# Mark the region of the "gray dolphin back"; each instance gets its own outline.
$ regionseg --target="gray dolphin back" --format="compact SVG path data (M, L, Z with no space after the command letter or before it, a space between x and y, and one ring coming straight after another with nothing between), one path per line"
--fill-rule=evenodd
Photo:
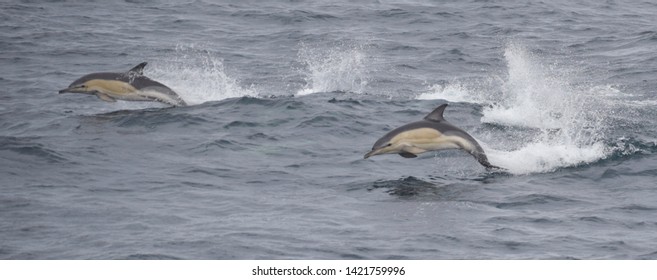
M500 168L490 164L490 163L483 149L475 139L470 135L468 133L446 121L443 116L444 111L448 104L442 104L426 116L423 121L416 122L409 125L430 127L439 131L443 134L449 136L457 136L467 140L475 147L473 150L468 149L465 147L460 147L473 156L481 164L487 168Z
M70 87L74 86L75 85L79 85L91 80L99 79L100 80L120 80L120 76L124 75L122 74L124 73L118 73L102 72L100 73L93 73L83 76L80 78L72 82L69 86ZM124 82L128 82L126 79Z

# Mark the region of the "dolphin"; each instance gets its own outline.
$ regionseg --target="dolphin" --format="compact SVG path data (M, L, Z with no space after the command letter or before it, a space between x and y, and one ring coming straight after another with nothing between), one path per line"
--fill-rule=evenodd
M115 102L116 100L139 101L156 101L176 106L186 106L186 103L178 94L168 87L143 75L143 70L148 62L144 62L123 73L113 73L109 72L93 73L84 76L71 83L68 88L59 91L60 94L68 92L75 93L81 93L95 95L102 100L109 102Z
M447 104L443 104L438 107L420 121L410 123L397 128L391 131L376 141L372 148L372 150L364 155L364 159L377 155L384 154L398 154L405 158L415 158L419 154L427 152L448 149L463 149L474 157L477 161L488 169L491 168L502 169L498 167L490 164L484 151L475 139L463 130L451 124L444 119L443 114Z

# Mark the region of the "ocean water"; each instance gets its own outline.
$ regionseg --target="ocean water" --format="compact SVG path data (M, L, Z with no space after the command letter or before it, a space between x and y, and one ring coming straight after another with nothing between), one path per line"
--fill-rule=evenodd
M0 259L657 259L657 80L657 4L647 1L446 1L143 1L2 1L0 8ZM449 103L444 118L478 138L493 164L506 168L505 172L486 171L467 153L456 150L428 153L412 160L388 154L364 160L363 155L389 130L421 118L442 103ZM152 102L105 102L93 96L56 93L81 76L93 72L125 71L146 60L145 75L172 87L192 106L172 107Z

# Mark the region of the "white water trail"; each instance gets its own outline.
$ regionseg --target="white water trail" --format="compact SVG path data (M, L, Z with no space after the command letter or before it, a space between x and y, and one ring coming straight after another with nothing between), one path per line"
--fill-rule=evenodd
M503 128L489 131L486 135L474 135L479 138L492 163L506 169L513 174L521 174L549 172L562 168L595 162L610 155L614 148L603 143L609 119L608 111L611 104L604 99L610 94L617 94L605 89L614 89L609 86L574 85L574 78L579 77L576 67L553 62L547 63L550 59L533 54L520 44L510 43L506 48L504 54L507 64L508 76L500 79L491 77L488 82L477 84L464 84L457 82L444 86L430 88L429 92L419 95L417 99L444 99L455 102L470 102L484 105L482 122ZM483 83L489 88L482 88Z
M223 63L223 59L212 54L208 51L200 50L194 47L178 46L174 55L166 60L154 62L150 69L146 70L147 75L158 81L163 83L171 88L175 91L190 105L200 104L206 102L248 96L257 96L258 94L253 86L247 87L242 86L239 80L228 75Z

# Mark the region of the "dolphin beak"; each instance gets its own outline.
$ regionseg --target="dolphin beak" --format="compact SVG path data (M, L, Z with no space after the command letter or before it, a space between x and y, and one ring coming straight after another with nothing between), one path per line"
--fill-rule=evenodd
M364 159L366 159L372 156L377 155L377 153L379 150L380 149L375 149L369 152L364 155Z
M68 93L92 93L89 91L85 89L87 88L84 88L77 86L70 86L70 87L58 91L59 94Z
M71 92L71 88L67 88L65 89L59 90L58 93L61 94L69 92Z

